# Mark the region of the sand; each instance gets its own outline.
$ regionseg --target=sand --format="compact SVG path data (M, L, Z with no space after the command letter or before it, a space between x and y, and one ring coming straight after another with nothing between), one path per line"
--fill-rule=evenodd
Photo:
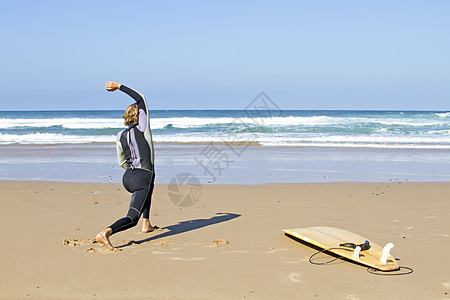
M450 183L345 183L234 185L203 185L201 199L190 207L178 207L169 200L166 185L158 185L155 190L151 221L162 229L146 234L140 233L140 224L136 227L112 236L112 243L122 251L107 251L104 246L94 242L95 234L126 213L130 196L120 184L0 181L0 220L2 229L0 255L0 298L5 299L357 299L450 299L450 259L447 253L450 246ZM401 265L412 268L414 273L401 276L379 276L368 273L366 267L345 261L320 266L309 263L308 258L317 251L285 236L281 229L312 226L332 226L352 231L382 245L392 241L396 246L391 252Z

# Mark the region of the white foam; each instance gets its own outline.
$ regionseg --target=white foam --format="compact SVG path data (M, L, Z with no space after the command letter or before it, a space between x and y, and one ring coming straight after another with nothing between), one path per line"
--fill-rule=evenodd
M344 136L337 135L333 136L321 136L299 137L292 136L288 138L280 136L268 138L263 136L258 140L261 144L269 146L299 146L322 147L358 147L381 148L413 148L446 149L450 149L450 142L449 138L443 137L432 137L384 136Z
M229 124L234 122L236 118L202 118L182 117L177 118L155 118L151 119L151 129L160 129L164 128L169 125L175 128L190 128L201 127L209 125L213 126L220 124Z
M445 124L447 123L441 120L435 121L426 120L408 119L397 120L395 119L389 119L381 120L381 119L377 121L373 121L371 122L382 124L382 125L395 126L395 125L400 126L418 127L425 126L440 126Z
M153 137L155 142L173 143L208 143L213 142L220 143L243 142L257 142L266 146L291 146L314 147L351 147L386 148L407 148L450 149L450 140L446 135L441 135L433 137L427 136L347 136L340 135L326 136L283 134L251 134L247 133L232 135L196 133L188 134L154 135ZM0 133L0 144L58 144L65 143L72 144L95 143L114 143L117 138L113 135L68 135L53 133L33 133L21 135Z
M22 135L4 134L0 134L0 144L6 145L7 144L23 144L27 145L38 144L74 144L97 143L112 143L116 141L116 136L108 136L104 135L100 136L90 136L68 135L49 133L35 133Z
M151 119L151 125L153 129L160 129L170 125L175 128L194 128L198 127L224 125L224 126L243 125L266 126L286 126L309 125L311 126L332 124L336 123L336 118L332 118L324 116L315 116L313 117L276 117L254 118L250 117L234 118L195 118L191 117L171 118L157 118Z
M241 125L278 127L301 126L309 127L322 126L350 126L358 124L378 124L390 126L397 125L416 127L419 126L440 126L449 124L448 120L442 119L448 116L450 113L438 114L441 118L435 121L431 120L417 119L376 118L354 117L334 117L322 116L300 117L267 117L261 118L248 116L241 118L224 117L218 118L209 117L205 118L189 117L159 118L151 118L151 125L152 129L162 129L169 125L175 128L193 128L207 126L215 126L220 125L229 126L234 124ZM60 126L69 129L90 129L113 128L124 128L123 119L119 118L73 118L33 119L29 118L23 119L10 119L0 118L0 129Z
M0 121L0 129L21 128L39 127L42 128L48 127L59 126L69 129L90 129L113 128L119 128L124 127L122 119L118 119L108 118L110 119L100 118L93 119L89 118L64 118L42 119L8 119L2 118Z
M450 112L447 112L443 113L436 113L436 115L442 118L450 117Z
M302 136L279 134L281 135L251 134L226 135L184 134L178 135L157 135L153 137L156 142L177 143L203 143L216 142L220 143L241 142L258 142L266 146L292 146L315 147L350 147L387 148L404 148L437 149L450 149L450 139L443 137L438 137L434 138L426 137L404 137L364 136Z

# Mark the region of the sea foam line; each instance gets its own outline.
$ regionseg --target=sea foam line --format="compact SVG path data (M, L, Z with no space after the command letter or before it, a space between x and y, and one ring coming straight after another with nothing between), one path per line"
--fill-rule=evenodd
M9 134L0 134L0 144L6 145L9 144L37 145L41 144L76 144L99 143L112 143L116 141L116 136L111 136L101 135L93 136L89 135L85 136L75 135L67 135L51 133L34 133L30 134L19 135Z
M204 143L202 144L215 143L229 144L244 143L260 144L264 146L290 146L313 147L343 147L354 148L358 147L369 148L439 149L450 149L450 143L448 139L436 138L409 138L357 137L334 136L322 137L298 137L276 136L258 136L246 134L239 135L231 140L226 136L214 136L202 134L192 134L188 135L154 135L154 142L159 143L192 144ZM36 145L43 144L78 144L101 143L114 143L116 140L116 136L110 135L67 135L51 133L33 133L22 135L0 134L0 144L4 145L11 144Z
M161 129L170 127L177 128L195 128L207 126L211 127L220 125L225 126L245 125L254 126L266 126L273 127L296 126L304 127L315 126L352 126L359 125L372 127L381 125L417 127L424 126L450 126L450 121L442 117L436 120L407 118L403 119L391 118L346 117L313 116L307 117L297 117L290 116L286 117L276 117L254 118L249 117L237 118L226 117L216 118L179 117L171 118L151 118L151 125L152 129ZM0 129L23 128L41 128L58 126L69 129L94 129L111 128L118 129L124 127L123 120L118 118L73 118L33 119L14 119L2 118L0 121ZM447 116L449 113L439 114Z
M69 129L90 129L113 128L119 128L124 127L123 120L119 119L111 119L99 118L95 119L83 118L55 118L53 119L0 119L0 129L23 128L42 128L58 126Z
M436 115L442 118L450 117L450 112L447 112L443 113L435 113Z

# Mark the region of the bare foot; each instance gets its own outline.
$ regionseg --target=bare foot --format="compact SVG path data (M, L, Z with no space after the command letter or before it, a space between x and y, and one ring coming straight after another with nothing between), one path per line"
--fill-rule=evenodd
M112 233L112 230L109 228L106 229L97 234L96 238L97 242L103 243L109 250L116 250L116 249L111 243L109 237Z
M156 226L152 226L149 221L149 219L145 219L144 217L143 222L143 223L141 231L143 233L147 233L152 232L156 229L158 229L158 227Z

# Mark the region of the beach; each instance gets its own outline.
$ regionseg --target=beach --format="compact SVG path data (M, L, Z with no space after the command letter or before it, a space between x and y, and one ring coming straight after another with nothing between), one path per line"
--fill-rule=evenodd
M140 233L140 225L112 236L112 243L122 251L107 251L103 245L93 242L96 233L126 213L130 196L119 183L83 183L43 181L1 181L0 207L2 235L0 285L1 299L313 299L448 299L450 290L450 259L441 253L450 246L449 218L450 206L449 198L450 186L449 182L387 182L307 183L240 185L211 184L202 186L201 196L192 206L182 207L175 205L169 196L170 186L159 183L155 189L151 214L151 222L161 229L146 234ZM308 260L317 250L285 236L281 229L306 227L327 226L342 228L359 234L381 245L391 242L396 245L391 252L401 265L415 270L412 274L397 276L371 275L364 266L341 260L325 265L313 265ZM322 254L325 260L333 257Z
M179 300L234 299L276 300L305 299L345 300L424 299L450 300L450 258L445 254L450 248L450 1L366 2L358 1L189 1L73 2L3 1L2 30L0 128L0 300L121 299ZM150 223L146 219L151 200Z

